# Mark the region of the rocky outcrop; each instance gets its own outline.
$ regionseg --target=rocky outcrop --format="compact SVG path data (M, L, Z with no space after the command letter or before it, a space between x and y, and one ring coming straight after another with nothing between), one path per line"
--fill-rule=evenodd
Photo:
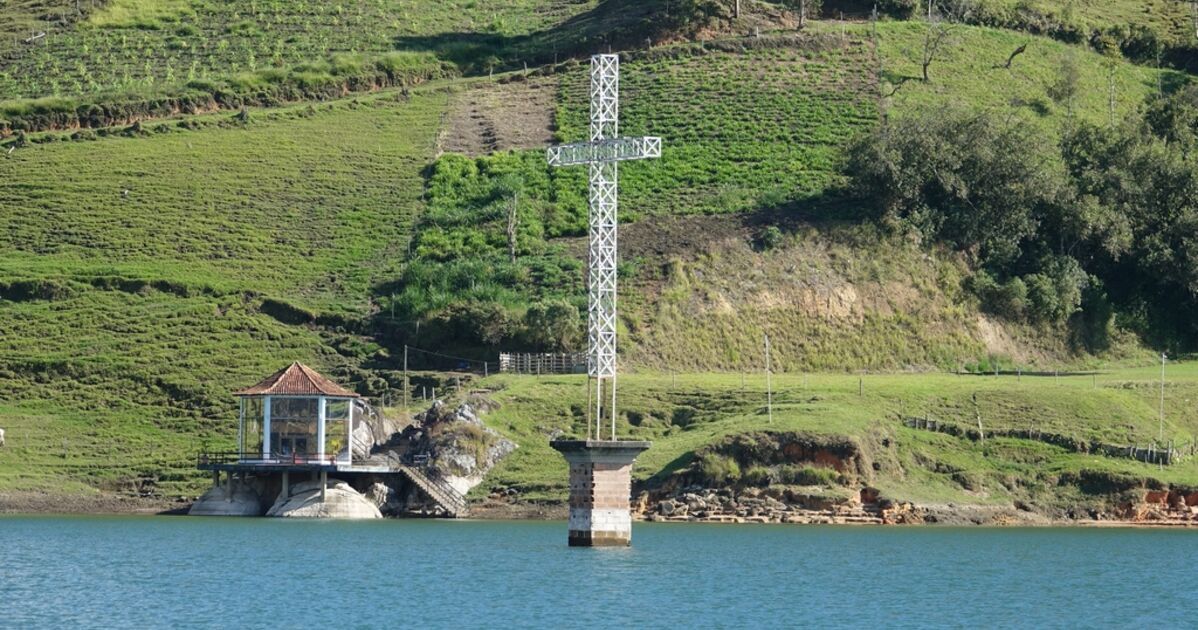
M321 485L320 481L300 483L290 488L290 496L280 496L267 513L267 516L299 518L374 519L382 518L379 508L373 501L355 490L348 484L340 480L330 479L325 487L325 498L321 500Z
M192 505L187 513L192 516L259 516L263 514L260 495L249 485L234 481L231 495L226 485L212 487Z
M484 425L477 412L475 405L468 401L453 409L441 401L436 401L427 411L417 416L416 422L402 434L408 453L425 455L433 472L463 495L483 481L485 476L498 462L516 449L517 445Z
M1137 500L1127 502L1120 506L1116 515L1117 519L1143 524L1198 526L1198 492L1187 489L1150 489L1142 491L1142 496Z

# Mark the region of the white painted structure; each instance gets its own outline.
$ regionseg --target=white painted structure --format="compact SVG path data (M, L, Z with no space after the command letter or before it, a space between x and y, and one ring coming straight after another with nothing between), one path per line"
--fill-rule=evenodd
M588 402L588 414L594 411L594 427L588 421L588 434L593 428L596 439L600 436L604 417L604 381L609 382L610 402L607 412L611 420L611 439L615 440L616 403L618 207L618 162L661 157L662 141L660 137L619 137L619 55L596 55L591 58L590 93L590 137L588 142L553 146L546 151L550 166L589 165L588 262L588 376L594 380L595 402L593 408Z

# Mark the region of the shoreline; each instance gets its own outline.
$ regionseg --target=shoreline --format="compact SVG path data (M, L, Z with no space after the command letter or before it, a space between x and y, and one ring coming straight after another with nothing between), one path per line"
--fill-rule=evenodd
M737 524L804 525L840 525L870 527L994 527L1075 528L1198 529L1198 522L1147 520L1138 521L1128 520L1054 519L1037 515L1011 519L1009 509L983 505L959 505L954 507L955 518L950 518L943 506L935 506L940 512L940 519L927 522L898 523L836 522L828 515L822 515L825 520L800 523L764 523L754 520L674 520L634 517L636 523L658 522L703 525ZM191 503L186 500L101 493L94 495L60 495L41 492L0 492L0 516L165 516L184 515ZM462 520L485 521L566 521L568 509L564 504L510 503L485 500L471 507L470 515ZM989 518L978 517L979 511L991 513Z
M99 492L93 495L75 494L56 494L34 491L0 491L0 515L166 515L190 507L191 501L154 497L141 497Z

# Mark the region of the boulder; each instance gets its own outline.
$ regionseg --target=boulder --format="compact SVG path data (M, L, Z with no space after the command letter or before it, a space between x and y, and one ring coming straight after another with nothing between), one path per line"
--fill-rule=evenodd
M261 497L252 487L234 481L232 496L227 495L226 486L214 486L195 502L189 510L188 514L195 516L262 516Z
M340 480L330 479L325 488L325 500L321 501L320 482L306 482L295 485L290 490L290 496L280 496L267 513L267 516L299 518L375 519L383 518L378 507L371 500L359 493L346 483Z
M482 427L483 423L469 403L462 403L454 412L454 420L471 424Z
M364 493L364 497L378 508L380 512L385 516L396 516L402 513L405 506L405 502L404 498L394 487L381 482L376 482Z

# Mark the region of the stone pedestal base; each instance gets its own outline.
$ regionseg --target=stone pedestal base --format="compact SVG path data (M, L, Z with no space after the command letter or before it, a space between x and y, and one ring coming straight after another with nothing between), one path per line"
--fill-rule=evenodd
M569 546L628 546L631 541L631 469L636 457L650 446L650 442L636 441L558 440L551 442L551 446L563 454L569 464Z

